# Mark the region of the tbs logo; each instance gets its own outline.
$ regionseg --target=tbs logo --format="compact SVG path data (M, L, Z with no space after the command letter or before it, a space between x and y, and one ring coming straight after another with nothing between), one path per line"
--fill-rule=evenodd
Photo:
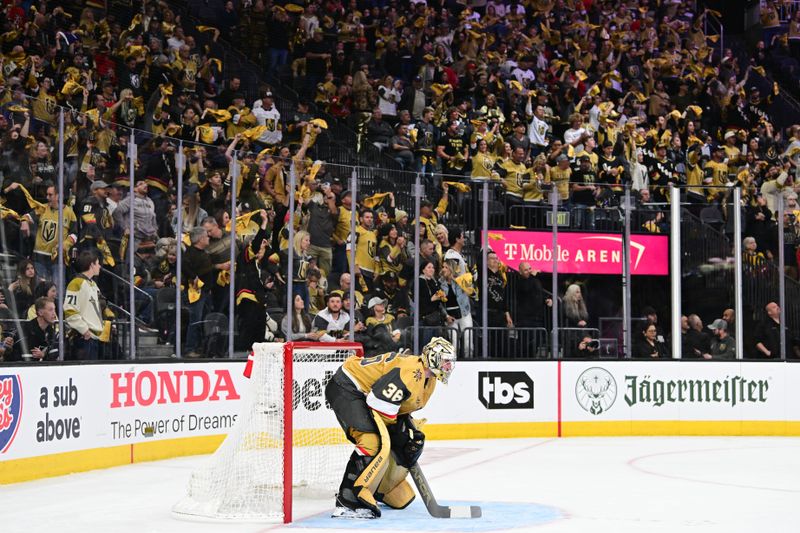
M534 405L533 397L534 385L533 380L524 372L519 371L515 372L479 372L479 401L488 409L532 409Z
M19 424L22 411L23 399L20 378L16 375L0 375L0 453L4 453L9 448L13 441L19 428Z

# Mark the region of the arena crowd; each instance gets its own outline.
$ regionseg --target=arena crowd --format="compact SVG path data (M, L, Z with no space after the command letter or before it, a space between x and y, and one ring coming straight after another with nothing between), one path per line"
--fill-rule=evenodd
M557 192L560 209L571 213L571 229L591 231L613 228L626 189L636 197L633 231L669 235L670 184L679 185L689 214L730 240L732 233L733 188L740 188L745 219L744 262L755 270L773 268L783 230L788 281L798 280L800 126L777 126L779 87L769 77L776 53L798 60L799 14L785 27L764 25L765 37L747 63L704 33L705 19L721 14L679 1L516 0L410 1L225 2L210 21L186 17L186 3L149 1L135 6L6 1L0 34L0 157L3 251L14 258L16 277L7 281L0 302L3 359L90 359L118 357L113 324L128 307L117 277L128 278L128 250L133 247L140 333L157 333L162 344L176 342L175 298L178 248L182 247L183 355L190 357L227 355L205 326L235 312L238 350L269 339L346 340L354 313L356 338L372 353L407 347L412 316L417 313L424 341L443 328L470 357L484 306L504 356L523 344L535 353L538 337L525 331L547 327L553 298L561 302L563 326L575 329L566 356L593 356L599 316L619 316L620 309L602 309L604 279L566 276L555 296L546 291L537 271L525 262L514 272L488 253L486 295L481 290L478 232L467 220L476 184L488 182L502 213L492 221L500 228L544 229L550 191ZM666 295L637 303L633 357L670 358L669 341L682 343L684 357L731 358L732 302L723 298L712 315L686 314L683 341L668 339ZM354 129L364 166L381 167L365 154L377 149L404 170L424 176L417 249L413 205L399 205L397 190L349 191L350 170L315 158L318 147L330 141L328 119ZM747 356L770 358L780 351L779 311L771 299L749 310ZM250 100L241 75L222 64L230 47L240 47L265 74ZM69 342L66 355L52 350L58 306L63 307ZM300 98L282 115L276 103L278 85L296 88ZM57 257L65 259L65 301L56 301ZM294 295L290 329L284 304L290 276ZM289 218L290 184L295 181L296 216ZM789 329L791 354L796 350L797 323ZM236 210L235 238L231 244L232 191ZM357 217L356 240L349 238L352 211ZM59 132L60 109L64 109L63 137ZM228 309L231 283L235 309ZM63 175L63 198L56 182ZM58 254L59 231L65 248Z

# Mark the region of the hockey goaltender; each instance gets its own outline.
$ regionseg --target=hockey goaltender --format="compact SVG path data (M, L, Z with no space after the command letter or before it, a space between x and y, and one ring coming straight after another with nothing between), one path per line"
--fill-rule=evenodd
M415 495L406 477L422 453L425 438L409 414L424 407L434 391L437 380L446 383L455 366L456 357L453 345L444 338L435 337L422 350L422 356L393 352L366 358L352 356L343 363L326 387L325 395L348 439L356 445L349 460L337 496L333 517L367 519L381 517L378 501L394 509L404 509L414 500Z

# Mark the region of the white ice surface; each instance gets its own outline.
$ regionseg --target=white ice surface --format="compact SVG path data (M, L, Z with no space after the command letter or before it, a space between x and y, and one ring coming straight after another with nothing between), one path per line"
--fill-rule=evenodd
M428 443L421 463L440 504L449 501L524 502L559 508L564 518L535 527L522 524L515 531L595 533L716 532L800 533L800 438L721 438L671 437L667 438L595 438L434 441ZM0 487L0 533L138 532L258 532L285 528L280 525L194 523L175 520L169 510L184 492L190 473L206 457L193 457L133 465ZM296 521L332 507L330 500L295 503ZM433 519L418 531L437 531L440 521ZM302 528L295 524L290 531L336 531ZM387 531L379 519L374 522L374 531ZM470 531L470 521L462 521L464 531ZM345 521L340 531L349 531Z

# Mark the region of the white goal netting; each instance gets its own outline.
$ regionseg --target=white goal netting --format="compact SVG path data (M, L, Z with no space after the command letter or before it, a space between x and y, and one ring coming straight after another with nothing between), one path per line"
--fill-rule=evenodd
M324 388L342 362L349 356L360 352L358 345L311 343L262 343L253 346L254 357L250 387L242 398L242 408L235 426L204 468L191 475L187 496L172 508L177 518L248 521L291 521L291 495L312 498L333 497L352 449L325 401ZM284 427L285 360L291 360L293 407L290 420L292 446L283 446L286 441ZM284 465L290 462L292 466L290 479L293 491L284 491Z

